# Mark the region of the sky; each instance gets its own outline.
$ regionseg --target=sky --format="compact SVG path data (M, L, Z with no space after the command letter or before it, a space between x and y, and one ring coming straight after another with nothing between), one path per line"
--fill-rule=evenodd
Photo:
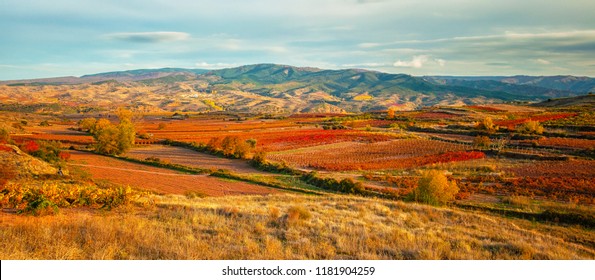
M352 0L220 0L214 1L192 0L49 0L0 0L0 80L72 76L122 70L169 67L217 69L260 63L271 63L328 69L360 68L392 73L403 73L413 75L574 75L595 77L595 0L569 0L561 1L539 0Z

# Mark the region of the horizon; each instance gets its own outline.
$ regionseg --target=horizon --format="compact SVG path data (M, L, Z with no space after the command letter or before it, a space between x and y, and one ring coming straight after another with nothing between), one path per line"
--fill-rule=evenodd
M595 2L583 0L548 3L536 0L518 1L506 0L496 2L453 0L445 1L329 0L233 2L229 1L170 1L158 0L121 2L112 0L98 2L87 0L23 1L5 0L0 11L0 25L5 32L0 41L0 80L39 79L141 69L179 68L215 70L267 62L276 64L327 69L359 69L417 76L566 76L595 77L595 21L590 11L595 10Z
M307 66L297 66L285 64L269 63L258 63L254 64L239 65L233 67L215 68L211 69L201 68L166 67L150 68L139 68L120 70L111 70L94 73L87 73L80 75L54 76L55 77L39 77L19 79L8 79L6 80L0 79L0 82L22 81L33 80L57 79L62 78L81 78L86 76L106 74L124 72L144 70L151 71L156 71L170 69L191 70L189 71L196 70L213 71L230 69L248 66L263 65L271 65L292 67L301 68L314 68L322 71L331 70L335 71L348 70L358 70L399 75L408 75L414 77L467 77L471 78L492 77L520 77L524 76L529 77L554 77L558 76L562 77L569 76L580 78L586 78L595 79L595 76L584 76L560 74L548 75L528 75L524 74L502 75L447 75L449 74L441 75L413 75L406 73L391 73L372 69L360 68L349 68L329 69Z

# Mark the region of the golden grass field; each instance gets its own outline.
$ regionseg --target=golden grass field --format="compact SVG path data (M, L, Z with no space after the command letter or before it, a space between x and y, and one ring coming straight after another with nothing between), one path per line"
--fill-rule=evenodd
M530 222L444 208L358 197L329 195L321 196L287 195L257 196L236 196L195 198L171 195L154 197L155 203L148 207L129 206L109 212L82 208L65 210L54 216L16 216L6 213L0 215L0 259L269 259L595 259L595 249L576 243L577 236L595 241L594 233L571 227L547 226Z

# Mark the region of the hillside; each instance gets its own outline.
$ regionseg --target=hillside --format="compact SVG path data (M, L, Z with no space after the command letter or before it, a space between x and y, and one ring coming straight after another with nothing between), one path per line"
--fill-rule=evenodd
M13 145L5 144L0 144L0 168L2 169L0 177L5 176L20 178L21 177L49 175L53 175L57 174L58 170L49 164L43 161L26 154L17 147Z
M590 95L585 95L573 97L553 99L549 99L545 101L538 103L534 104L534 106L539 107L578 107L595 108L595 95L589 94Z
M470 87L478 86L486 89L490 88L494 89L499 88L506 91L512 91L525 90L532 94L548 94L548 92L555 95L576 93L583 94L595 91L595 78L570 76L565 76L479 76L475 77L437 76L431 76L423 77L428 80L442 84L453 85L453 84Z
M178 68L146 69L104 73L74 77L0 82L0 98L3 102L0 109L33 112L51 112L74 113L84 110L100 110L115 106L129 106L144 112L200 112L219 111L288 114L303 112L361 112L386 110L391 107L405 109L411 109L435 105L499 103L513 101L535 102L547 99L581 95L594 84L593 78L567 77L418 77L402 74L393 74L357 69L332 70L271 64L257 64L218 70L184 69ZM37 106L37 108L21 108L29 105Z
M192 199L180 196L155 197L155 207L144 208L130 207L113 212L66 210L62 215L43 217L20 217L18 221L10 220L0 223L1 244L0 257L6 259L250 259L436 259L595 259L595 251L574 241L572 230L559 226L543 226L525 221L442 208L349 196L334 196L274 195L270 196L238 196L198 198Z

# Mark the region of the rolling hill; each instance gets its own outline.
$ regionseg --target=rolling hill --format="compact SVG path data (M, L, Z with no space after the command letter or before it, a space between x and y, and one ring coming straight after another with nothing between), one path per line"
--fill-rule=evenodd
M187 69L178 68L146 69L102 73L84 76L0 82L0 97L5 104L41 103L74 107L92 107L101 108L126 105L149 111L186 111L201 112L221 110L238 112L279 113L291 113L323 110L357 112L385 110L390 107L409 109L435 105L470 104L519 101L534 102L554 98L578 96L592 90L595 85L594 78L565 76L545 77L518 76L512 77L441 77L435 76L417 77L404 74L393 74L357 69L327 70L315 68L270 64L257 64L219 70Z

